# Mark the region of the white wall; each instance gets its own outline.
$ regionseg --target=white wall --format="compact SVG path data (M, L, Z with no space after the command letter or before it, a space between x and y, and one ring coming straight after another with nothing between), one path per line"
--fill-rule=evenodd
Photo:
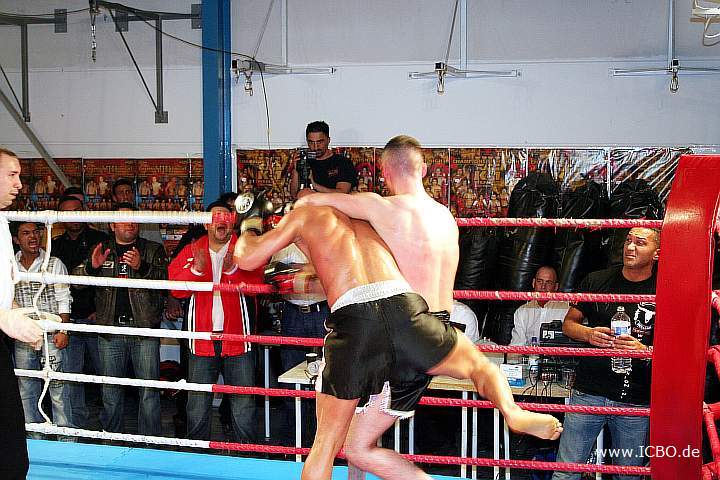
M277 76L266 80L270 106L272 144L280 146L296 146L303 142L303 126L311 120L324 119L330 123L333 142L338 145L383 145L393 134L406 133L416 136L427 146L468 145L678 145L718 143L720 98L708 94L720 86L720 76L682 76L680 91L671 95L666 77L611 77L608 69L624 65L618 62L578 63L539 63L514 65L522 71L521 78L475 79L449 79L443 96L436 94L434 80L408 80L408 71L428 70L429 65L373 66L342 67L334 76ZM255 96L249 97L237 90L234 95L234 119L235 141L242 147L262 146L265 141L264 105L259 90L259 82L255 82ZM503 69L507 65L477 65L484 69ZM632 62L632 66L649 64Z
M266 76L270 116L270 147L293 147L302 144L305 123L318 119L328 120L335 145L381 145L398 132L416 135L424 145L682 145L719 143L720 117L718 111L720 76L681 76L679 93L670 94L667 77L610 77L609 68L664 66L666 1L652 0L567 1L563 0L498 2L486 0L468 0L468 56L472 69L521 69L522 78L447 80L445 96L436 95L434 80L408 80L409 71L427 71L443 56L450 26L452 1L288 1L288 59L291 65L335 65L338 71L332 76ZM87 14L71 15L67 34L54 34L49 26L31 26L30 89L32 128L56 157L154 157L199 155L203 146L200 50L165 39L165 104L171 123L156 126L151 104L109 19L103 15L98 22L98 62L89 61L89 22ZM241 83L233 88L233 142L241 148L267 147L265 111L260 78L253 76L254 96L244 94ZM684 66L720 66L720 47L700 46L701 25L690 21L690 2L677 1L678 53ZM270 0L233 1L233 50L254 51ZM154 95L154 33L145 26L133 22L127 35ZM0 26L0 60L18 89L19 42L16 28ZM276 63L281 61L280 11L276 0L257 58ZM36 154L5 110L0 107L0 142L28 156ZM88 4L79 0L24 2L0 0L0 11L35 13L60 7L83 8ZM201 32L189 29L189 22L166 22L165 30L197 43ZM143 3L144 8L189 12L190 2L159 0ZM451 53L451 63L458 61L459 43L456 36Z

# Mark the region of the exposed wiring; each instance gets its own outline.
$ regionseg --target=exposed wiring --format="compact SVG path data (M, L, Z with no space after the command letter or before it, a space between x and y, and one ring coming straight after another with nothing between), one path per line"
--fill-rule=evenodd
M205 50L247 59L257 64L258 62L255 56L233 51L209 47L192 42L159 29L149 21L155 16L170 15L178 15L180 12L168 12L144 10L118 3L106 3L101 6L107 10L115 23L115 18L112 12L113 6L117 10L126 11L134 14L144 23L154 30L158 31L164 36L189 46ZM258 68L261 81L266 118L266 134L268 149L271 149L269 104L263 70ZM30 14L19 14L0 11L0 15L3 15L20 19L24 17L54 17L56 13ZM91 21L92 40L91 45L93 61L95 60L96 45L94 35L95 22ZM137 63L121 31L119 32L135 66L139 70ZM90 12L90 7L64 12L68 15L86 12ZM155 103L146 83L143 78L143 83L151 99ZM265 28L269 20L270 10L265 19ZM259 41L256 49L259 50ZM2 71L4 77L6 72Z
M201 49L218 53L227 54L251 60L254 63L258 63L257 59L253 56L247 54L204 46L171 34L159 29L151 23L141 14L136 14L140 17L141 21L153 29L160 32L161 34L186 45ZM270 134L270 125L269 104L267 95L267 91L265 83L264 74L261 68L258 68L259 72L263 91L263 95L266 117L266 132L268 148L269 150L271 147Z
M57 14L55 12L51 13L33 14L23 14L6 12L0 11L0 16L4 16L15 17L20 19L24 17L53 17ZM82 8L84 9L70 10L62 13L67 15L80 13L89 11L89 8Z
M137 71L152 103L156 110L158 109L158 105L153 97L136 60L129 46L121 29L118 29L118 33L120 34L122 41L126 48ZM117 24L115 17L110 9L110 15L114 23Z

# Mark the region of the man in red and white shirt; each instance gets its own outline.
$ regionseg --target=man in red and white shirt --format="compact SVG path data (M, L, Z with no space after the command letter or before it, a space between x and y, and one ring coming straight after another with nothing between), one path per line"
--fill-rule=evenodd
M213 223L205 225L208 234L187 245L170 264L168 270L170 280L195 281L211 281L215 284L224 283L262 283L262 270L248 272L238 269L233 262L233 250L237 238L233 233L233 220L228 206L222 202L214 202L206 209L213 213ZM256 359L250 343L230 341L190 340L188 382L212 384L218 382L218 376L222 373L226 385L254 386ZM254 304L254 300L239 292L205 292L171 291L172 295L178 298L190 298L187 323L190 331L235 334L251 334L249 311L255 311L253 304L248 309L248 302ZM212 393L189 392L187 404L187 438L210 440ZM255 442L257 425L255 402L253 396L231 395L232 422L237 442Z

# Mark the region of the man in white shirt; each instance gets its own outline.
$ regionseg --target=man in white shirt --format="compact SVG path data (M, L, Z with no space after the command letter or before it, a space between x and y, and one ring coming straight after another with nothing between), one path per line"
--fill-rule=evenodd
M25 436L24 419L22 405L10 355L4 338L5 334L20 341L30 343L40 347L43 337L43 332L37 324L26 315L27 309L13 308L14 280L17 267L15 263L11 237L7 221L4 217L0 217L0 286L0 323L0 369L0 433L0 450L3 454L3 459L0 463L0 478L25 478L29 465ZM0 210L9 207L22 188L20 177L21 167L16 154L0 146Z
M327 333L324 322L328 317L330 312L326 296L320 293L288 293L282 295L282 301L280 305L280 332L283 336L313 338L323 338ZM293 242L272 256L271 262L280 262L292 268L314 269L305 255ZM312 350L307 347L283 347L280 351L280 359L283 372L287 371L306 359L305 355ZM303 431L310 432L303 441L311 446L316 428L315 415L315 401L303 401ZM294 421L295 411L293 399L286 399L284 404L287 415L286 431L291 432ZM290 440L288 437L282 440Z
M477 317L473 311L466 305L456 300L453 300L453 309L450 315L450 323L456 328L462 331L465 335L473 344L477 344L480 340Z
M540 335L540 328L543 323L548 323L554 320L563 320L569 308L568 302L532 300L517 309L514 315L514 326L512 332L512 337L510 345L519 346L531 345L533 336L539 341ZM542 266L537 271L532 283L534 292L556 292L559 286L555 269L550 266Z
M60 316L63 322L69 322L71 298L69 285L57 283L43 286L40 282L20 281L15 286L15 301L19 307L33 308L35 299L39 293L37 308L40 312L45 312ZM14 350L16 367L22 369L40 370L44 367L46 355L49 361L49 367L55 372L65 372L64 367L68 337L67 332L61 331L48 335L48 342L38 351L30 345L16 341ZM11 229L14 242L20 249L16 255L19 272L39 273L46 258L46 252L40 248L41 226L33 222L12 222ZM70 395L72 386L67 382L54 380L50 382L49 390L52 406L52 416L54 423L62 427L73 427ZM43 386L42 379L22 377L18 380L26 423L43 423L44 419L38 406ZM47 271L54 274L67 275L67 270L63 262L51 255L48 261ZM30 314L34 319L36 314Z

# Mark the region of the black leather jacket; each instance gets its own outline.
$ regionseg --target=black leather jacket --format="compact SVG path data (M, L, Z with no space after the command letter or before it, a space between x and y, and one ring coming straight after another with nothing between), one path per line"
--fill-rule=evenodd
M153 328L158 327L161 321L161 314L165 306L167 292L163 290L153 290L142 288L129 288L128 292L134 321L136 327ZM135 279L166 280L168 260L164 247L158 243L138 237L135 245L141 255L141 264L138 270L129 269L128 278ZM96 323L102 325L114 325L115 319L115 306L117 287L95 287ZM92 269L92 248L86 261L75 270L74 274L118 278L118 264L115 251L116 244L115 239L111 239L103 244L103 248L109 248L110 252L104 264L99 269Z

